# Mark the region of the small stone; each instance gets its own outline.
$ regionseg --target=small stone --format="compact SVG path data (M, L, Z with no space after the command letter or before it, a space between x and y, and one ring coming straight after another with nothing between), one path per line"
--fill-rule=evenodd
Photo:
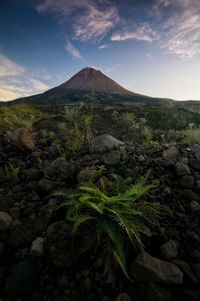
M1 211L0 214L0 231L7 231L5 230L9 229L11 222L12 224L13 218L6 212Z
M190 204L192 212L199 212L200 210L200 204L196 201L193 200L192 202L191 200L191 204Z
M179 187L186 188L192 188L194 184L194 178L191 176L183 176L179 181L178 183Z
M121 154L119 151L113 151L115 150L111 151L107 153L106 153L103 155L104 163L107 165L113 166L119 163L120 162Z
M84 281L84 285L86 289L87 292L91 292L92 290L92 285L91 280L87 277Z
M4 252L5 248L5 244L1 242L0 243L0 255Z
M97 170L84 170L80 171L77 177L78 183L83 183L93 180L91 181L95 181L99 179L101 175L100 174Z
M176 163L175 168L176 173L178 177L189 175L191 174L191 172L188 166L182 163Z
M138 158L139 163L140 162L144 162L145 160L144 156L142 155L141 154Z
M20 213L21 215L20 211L20 208L18 207L12 207L9 211L12 217L16 219L20 218Z
M38 182L38 187L41 191L45 192L49 192L48 193L55 188L56 184L56 183L47 179L44 178L42 179Z
M43 250L44 244L44 239L43 237L39 237L35 239L32 243L32 245L30 250L30 254L33 255L38 256L42 256L44 252L44 248Z
M166 195L170 195L171 193L171 189L167 186L165 186L163 190L163 191Z
M177 249L177 245L176 242L170 239L167 243L163 244L160 248L160 252L163 259L172 259L177 257L178 253Z
M126 293L121 293L120 296L119 294L115 300L116 301L132 301L132 298Z

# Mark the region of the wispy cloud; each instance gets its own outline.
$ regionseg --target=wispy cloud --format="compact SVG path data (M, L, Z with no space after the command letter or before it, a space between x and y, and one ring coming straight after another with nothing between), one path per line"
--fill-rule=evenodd
M55 0L43 0L36 8L39 13L53 13L58 19L61 25L65 25L70 16L72 18L73 38L82 41L89 41L87 40L97 41L101 40L109 31L112 28L119 22L120 18L116 6L111 5L109 1L95 0Z
M105 44L100 46L99 47L100 50L104 49L109 48L108 45Z
M126 31L122 33L116 33L111 36L111 40L114 41L123 41L131 39L147 41L147 42L151 42L154 40L158 39L159 36L157 32L151 28L149 24L147 23L143 23L143 24L136 27L136 25L135 24L135 29L132 31Z
M161 45L161 49L165 49L167 53L175 54L184 59L190 58L199 53L200 51L200 0L175 0L177 1L169 0L157 0L157 4L161 6L168 7L171 9L171 16L162 24L161 28L162 34Z
M80 18L77 23L74 27L75 37L73 38L78 39L82 40L80 41L85 41L93 39L94 41L101 40L109 31L119 20L119 19L116 7L111 7L105 10L99 10L93 6L89 6L91 7L88 7L88 13L87 13L81 17Z
M81 58L81 56L79 52L71 43L71 42L68 41L65 47L65 48L70 54L76 58Z
M14 62L4 55L0 53L0 101L6 101L25 96L28 96L33 94L40 93L48 89L47 85L41 81L30 76L28 72L25 67L18 64Z
M11 76L20 75L25 73L25 69L24 67L17 64L2 54L0 54L0 77L5 76Z

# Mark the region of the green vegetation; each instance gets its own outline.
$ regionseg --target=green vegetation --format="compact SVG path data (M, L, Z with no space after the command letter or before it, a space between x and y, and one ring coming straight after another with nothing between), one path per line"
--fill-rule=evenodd
M5 174L8 178L12 178L16 180L17 180L19 179L19 175L20 167L15 167L11 164L10 164L7 166L6 164L5 169Z
M79 227L85 223L91 223L96 231L96 237L98 242L107 252L112 254L117 263L119 264L125 275L129 278L126 266L126 256L124 248L127 239L134 245L137 243L142 244L140 233L149 235L150 231L149 226L158 225L160 216L169 212L168 208L155 202L150 202L142 200L141 197L145 194L152 188L156 187L159 183L158 181L154 181L148 184L147 183L149 172L144 176L140 178L135 185L128 185L129 180L124 182L121 178L117 178L114 184L112 183L109 188L101 190L95 186L79 186L77 190L73 191L66 189L58 190L52 193L50 196L61 197L65 199L66 201L60 204L58 208L65 206L67 207L66 218L74 223L72 233L75 234Z
M33 126L33 123L40 119L44 114L42 114L38 108L34 106L25 104L21 104L21 105L0 106L0 133L4 134L15 129L15 128L24 127L28 130L31 131Z
M191 145L196 144L200 144L200 129L196 128L192 129L189 129L185 131L184 139L183 140L184 142L189 144Z

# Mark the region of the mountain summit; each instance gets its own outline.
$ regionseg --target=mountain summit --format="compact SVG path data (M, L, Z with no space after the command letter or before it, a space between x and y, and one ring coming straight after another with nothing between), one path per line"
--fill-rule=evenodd
M74 92L91 92L109 94L135 95L140 95L127 90L118 84L107 76L101 71L93 67L87 67L85 68L84 68L67 81L59 86L48 91L52 94L52 93L59 94L61 93L66 94Z

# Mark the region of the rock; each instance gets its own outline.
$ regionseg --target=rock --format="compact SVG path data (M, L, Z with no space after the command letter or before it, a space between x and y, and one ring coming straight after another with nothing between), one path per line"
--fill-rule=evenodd
M51 168L53 169L54 173L58 175L58 176L61 180L65 180L73 178L75 170L76 170L76 166L75 166L74 162L67 162L65 158L63 157L58 157L58 158L54 160L51 164Z
M191 261L196 263L200 263L200 251L196 249L192 249L189 253L190 259Z
M82 254L90 249L94 246L94 239L92 235L86 234L85 235L77 233L73 239L73 249L72 246L72 237L71 233L72 229L70 225L64 222L60 221L61 222L56 222L50 225L47 230L46 238L47 246L50 250L51 260L52 258L53 263L56 268L64 268L68 267Z
M37 169L33 167L34 168L31 168L27 170L24 171L24 172L28 179L33 180L40 180L42 178L43 174L43 173L42 171Z
M6 212L1 211L0 214L0 231L4 231L8 230L13 220L13 218Z
M170 147L169 149L165 150L162 154L162 158L165 160L170 160L177 159L178 155L179 157L179 152L177 148L175 147Z
M192 188L194 184L194 178L191 176L183 176L179 181L178 183L179 187L186 188Z
M11 271L6 280L6 282L4 290L6 297L13 298L17 298L28 295L32 292L39 279L39 276L38 271L36 265L32 260L28 258L21 262L16 265Z
M121 154L119 151L115 151L113 150L109 152L104 154L103 156L104 162L107 165L113 166L119 163L120 162Z
M3 254L3 253L5 249L5 244L1 242L0 243L0 255Z
M38 256L42 256L44 252L44 248L43 250L44 244L44 239L43 237L39 237L35 239L32 243L32 245L30 250L30 254L33 255Z
M8 141L13 145L17 147L19 149L23 151L29 150L33 150L34 148L34 143L32 135L24 128L19 128L15 130L8 136Z
M157 284L152 282L141 282L137 284L139 291L145 301L171 301L171 293Z
M192 148L192 150L196 159L199 161L200 161L200 145L199 144L195 144Z
M191 200L191 204L190 204L192 212L199 212L200 210L200 204L196 201L193 200L192 202Z
M144 156L142 155L141 154L138 158L139 163L140 162L144 162L145 160Z
M124 145L124 143L111 136L107 134L103 134L95 138L91 145L91 151L94 152L100 152L113 149L115 147L122 145Z
M177 246L176 242L170 239L169 241L164 244L160 247L160 252L163 259L168 259L166 260L176 258L178 254L177 247Z
M120 293L120 296L119 294L115 300L116 301L132 301L131 297L127 294L125 293Z
M20 212L20 208L18 207L12 207L9 211L12 217L16 219L18 219L19 218L21 213Z
M71 301L71 298L68 297L64 295L61 295L52 300L55 301Z
M46 217L44 218L37 218L37 221L33 223L31 220L28 222L18 225L12 227L11 232L9 239L9 244L17 248L24 247L29 247L34 240L38 237L45 231L46 227Z
M189 175L191 174L191 172L188 166L182 163L176 163L175 168L176 173L178 177Z
M179 192L180 197L184 199L185 200L191 201L192 200L199 201L200 199L200 195L196 193L190 189L184 189Z
M44 178L42 179L38 182L38 188L43 192L49 193L56 187L57 183L54 182Z
M183 274L181 270L174 264L166 261L163 261L157 258L150 256L147 252L143 252L138 255L137 256L131 265L130 273L135 280L138 281L150 281L169 284L182 284L183 282Z
M89 181L93 181L93 182L99 179L101 175L97 170L85 170L87 169L80 171L77 177L78 183L84 183Z
M200 282L200 263L196 263L198 264L192 264L192 269Z
M8 190L9 189L0 188L0 211L6 211L8 210L14 205L15 201L13 197L13 195L12 191Z
M199 301L200 299L200 291L199 289L195 290L194 289L188 290L190 289L184 289L182 294L181 296L181 300L194 301Z
M189 166L198 171L200 171L200 161L199 161L195 159L191 159L193 158L189 159Z
M183 276L184 282L188 284L194 286L192 285L197 286L199 283L198 279L197 279L192 271L191 267L185 262L178 259L174 259L176 260L173 260L173 264L174 262L183 272Z

